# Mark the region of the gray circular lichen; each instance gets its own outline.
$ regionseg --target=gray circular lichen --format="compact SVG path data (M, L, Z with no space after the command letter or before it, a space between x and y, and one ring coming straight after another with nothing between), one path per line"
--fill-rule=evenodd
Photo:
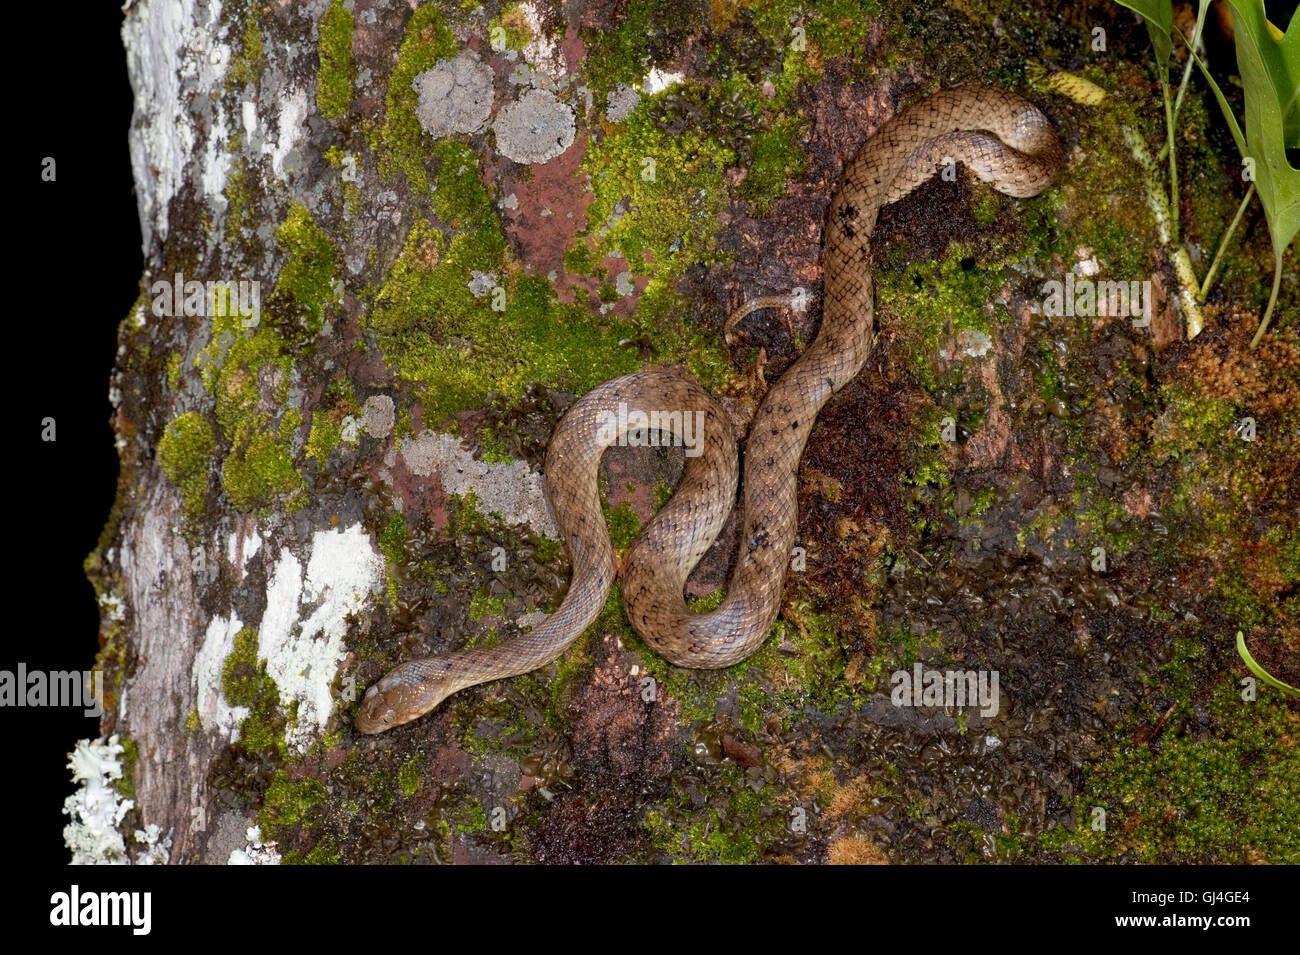
M612 123L623 123L640 102L640 95L638 91L625 84L620 84L608 93L606 101L606 118Z
M428 70L416 76L411 85L419 97L416 112L422 127L434 137L460 133L472 133L481 129L489 117L494 95L494 75L491 67L481 61L477 54L470 50L465 50L452 59L441 61Z
M501 109L493 125L498 151L510 159L520 163L541 163L560 155L573 143L576 129L573 110L546 90L532 89L519 100Z
M363 407L364 425L367 432L373 437L382 439L392 432L395 420L395 407L392 397L381 394L368 397Z

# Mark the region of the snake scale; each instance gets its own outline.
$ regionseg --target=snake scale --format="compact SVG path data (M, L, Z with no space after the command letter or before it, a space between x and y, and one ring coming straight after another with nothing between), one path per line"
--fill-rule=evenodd
M1018 197L1034 196L1049 185L1062 164L1062 151L1045 115L1021 97L993 87L960 87L938 92L893 117L871 136L844 170L829 207L824 230L824 291L821 327L815 340L767 393L749 429L745 447L742 542L724 602L710 613L691 614L682 595L686 578L720 532L734 502L738 481L737 449L727 415L709 394L682 370L653 368L612 380L583 395L562 417L548 446L544 469L547 490L573 570L570 586L558 610L535 629L497 644L405 661L368 689L354 721L358 731L375 734L419 717L462 688L535 670L560 656L596 620L610 592L616 568L596 485L602 452L628 430L604 426L621 407L650 411L700 412L702 453L689 456L680 486L627 553L623 573L623 598L630 624L658 652L677 666L716 669L744 660L765 640L774 624L797 529L797 468L815 419L828 399L852 380L866 361L872 341L873 301L869 243L879 210L924 183L944 164L957 160L999 191ZM623 424L636 425L636 416L623 415Z

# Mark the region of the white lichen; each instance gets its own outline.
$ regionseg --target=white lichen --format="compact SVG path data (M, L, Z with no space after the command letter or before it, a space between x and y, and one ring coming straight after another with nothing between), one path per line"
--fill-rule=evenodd
M240 734L240 725L249 715L249 708L244 706L230 706L223 693L223 677L225 661L234 650L235 637L244 627L238 616L232 614L231 618L215 617L209 622L204 641L195 657L191 670L191 676L196 696L196 708L202 728L209 733L214 733L231 742L238 741Z
M135 865L166 865L170 859L170 850L172 843L172 832L163 838L161 834L161 826L151 823L146 826L144 830L135 830L134 835L135 841L145 847L135 858Z
M262 841L260 826L249 827L246 833L247 844L245 848L233 850L228 859L227 865L278 865L281 861L281 856L274 841Z
M377 439L382 439L392 432L395 422L395 406L392 398L387 395L373 395L366 399L363 409L363 414L365 429L370 436Z
M683 81L685 75L681 73L669 73L654 67L646 75L639 86L646 95L653 95L663 91Z
M383 559L360 524L341 530L318 531L313 535L305 575L297 558L286 548L282 550L267 590L267 607L258 631L258 654L266 660L267 672L279 687L281 703L289 710L296 702L297 718L288 728L286 742L301 753L324 731L334 708L333 684L346 653L347 617L361 610L385 578ZM300 617L305 608L312 608L305 620Z
M218 111L208 93L223 88L230 57L220 0L175 0L167 3L150 3L139 6L124 20L122 32L135 104L129 140L130 154L144 248L148 251L151 236L161 242L167 238L169 203L186 181L200 184L206 199L218 208L225 206L221 194L233 159L218 138L225 129L207 114ZM203 167L192 171L194 145L201 129L207 129L208 147L197 160Z
M625 122L639 103L641 97L637 90L625 84L619 84L607 94L605 116L610 122L617 123Z
M107 738L79 740L70 756L68 766L80 788L65 800L63 812L72 818L63 831L64 843L72 852L72 864L129 864L124 841L117 827L134 805L132 800L122 799L113 783L122 777L121 757L124 751L117 734Z

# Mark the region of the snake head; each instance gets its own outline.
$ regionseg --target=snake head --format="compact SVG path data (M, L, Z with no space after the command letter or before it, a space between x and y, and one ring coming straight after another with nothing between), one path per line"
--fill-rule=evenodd
M431 710L456 689L447 685L445 665L436 660L413 660L398 666L366 691L354 721L357 731L366 734L377 734L418 718Z

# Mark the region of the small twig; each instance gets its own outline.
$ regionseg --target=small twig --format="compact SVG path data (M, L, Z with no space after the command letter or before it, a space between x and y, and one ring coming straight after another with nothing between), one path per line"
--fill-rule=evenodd
M1177 707L1179 702L1175 701L1167 710L1160 719L1145 742L1148 745L1157 737L1168 720Z

